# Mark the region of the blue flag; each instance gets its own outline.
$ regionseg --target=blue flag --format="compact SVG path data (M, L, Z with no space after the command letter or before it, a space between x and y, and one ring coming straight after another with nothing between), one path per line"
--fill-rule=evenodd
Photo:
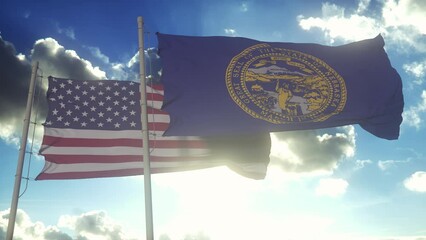
M384 49L384 39L379 35L374 38L335 47L315 44L263 42L245 38L233 37L194 37L162 34L158 33L159 53L163 65L162 76L164 87L164 98L163 109L171 115L170 126L164 135L175 136L195 135L202 136L226 135L245 133L268 132L324 128L355 124L359 124L362 128L376 136L387 139L397 139L402 118L403 105L402 84L400 76L392 66Z

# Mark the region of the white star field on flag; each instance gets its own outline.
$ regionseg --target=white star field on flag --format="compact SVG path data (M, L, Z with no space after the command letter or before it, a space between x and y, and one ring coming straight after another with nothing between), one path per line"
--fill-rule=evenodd
M59 128L88 129L110 130L137 129L141 129L139 98L140 100L139 85L134 82L109 80L107 81L93 81L67 80L66 83L58 81L54 77L48 90L49 112L45 125L50 127Z

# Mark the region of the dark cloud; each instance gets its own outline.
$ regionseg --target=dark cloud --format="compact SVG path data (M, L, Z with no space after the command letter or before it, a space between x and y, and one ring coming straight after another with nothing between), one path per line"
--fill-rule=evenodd
M123 239L123 235L122 230L120 226L108 223L108 219L106 213L102 211L95 211L80 216L80 217L76 218L74 226L76 231L80 233L90 233L95 235L108 236L108 239L115 240L119 240Z
M147 81L148 84L153 83L160 83L161 73L161 71L162 67L160 58L158 54L158 49L156 48L150 48L145 50L144 55L145 53L145 69L146 73ZM133 73L135 77L136 75L137 80L139 80L139 53L136 53L128 63L127 66L128 70L126 71Z
M12 43L7 42L0 37L0 62L1 66L0 73L0 81L1 85L0 92L0 138L7 142L17 144L22 127L28 92L29 83L31 76L31 66L29 61L25 59L22 55L19 57ZM50 75L60 77L79 79L101 79L106 78L105 73L97 67L93 67L90 62L79 57L75 51L67 50L55 40L51 38L47 38L36 41L31 52L31 58L33 62L38 61L39 65L38 75L43 77L43 85L39 82L36 91L36 95L40 97L34 102L39 104L39 120L44 118L47 109L44 95L46 87L46 77Z
M95 236L99 239L112 240L137 240L137 238L132 238L127 236L120 225L116 223L108 216L106 212L102 211L92 211L79 215L81 216L62 216L59 221L60 225L64 227L68 228L74 231L77 235L79 240L90 239L90 236Z
M62 232L55 228L51 227L47 229L44 234L44 239L47 240L74 240L67 234Z
M16 129L13 127L17 124L22 124L22 121L28 93L28 86L31 75L31 66L27 61L21 60L17 57L17 53L14 47L11 43L7 42L0 37L0 85L1 83L0 92L0 137L11 141L12 135L16 134Z
M347 157L353 156L355 149L355 136L354 127L348 126L336 129L328 129L328 133L320 133L320 131L300 131L275 133L271 134L272 140L271 161L272 165L281 167L283 170L291 172L298 172L331 171L337 167L339 161ZM336 133L330 133L334 131Z

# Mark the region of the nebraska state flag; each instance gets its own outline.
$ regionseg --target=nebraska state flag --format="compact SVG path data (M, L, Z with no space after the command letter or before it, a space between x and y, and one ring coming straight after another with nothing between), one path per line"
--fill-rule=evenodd
M367 131L379 137L387 139L397 139L402 118L403 105L402 84L400 76L392 66L384 49L384 39L379 35L374 38L339 46L325 46L316 44L263 42L245 38L233 37L198 37L169 35L158 33L159 53L163 65L162 76L164 87L164 98L163 109L170 114L171 118L169 127L165 134L171 136L203 136L245 133L268 132L324 128L353 124L358 124Z

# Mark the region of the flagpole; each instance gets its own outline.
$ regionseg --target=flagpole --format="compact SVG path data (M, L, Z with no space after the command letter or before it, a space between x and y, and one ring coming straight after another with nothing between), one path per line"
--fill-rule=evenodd
M153 225L152 200L151 185L150 158L149 138L148 129L148 116L147 111L146 88L145 72L144 49L143 20L143 19L140 15L137 19L138 23L138 31L139 49L140 71L140 82L141 104L141 119L142 123L143 145L144 178L145 205L146 231L146 240L154 240Z
M8 225L6 240L12 240L13 236L16 218L20 188L22 178L22 174L25 155L29 127L33 102L36 77L37 79L38 62L35 62L32 67L32 72L28 94L25 116L24 117L24 123L18 160L14 186L10 211Z

